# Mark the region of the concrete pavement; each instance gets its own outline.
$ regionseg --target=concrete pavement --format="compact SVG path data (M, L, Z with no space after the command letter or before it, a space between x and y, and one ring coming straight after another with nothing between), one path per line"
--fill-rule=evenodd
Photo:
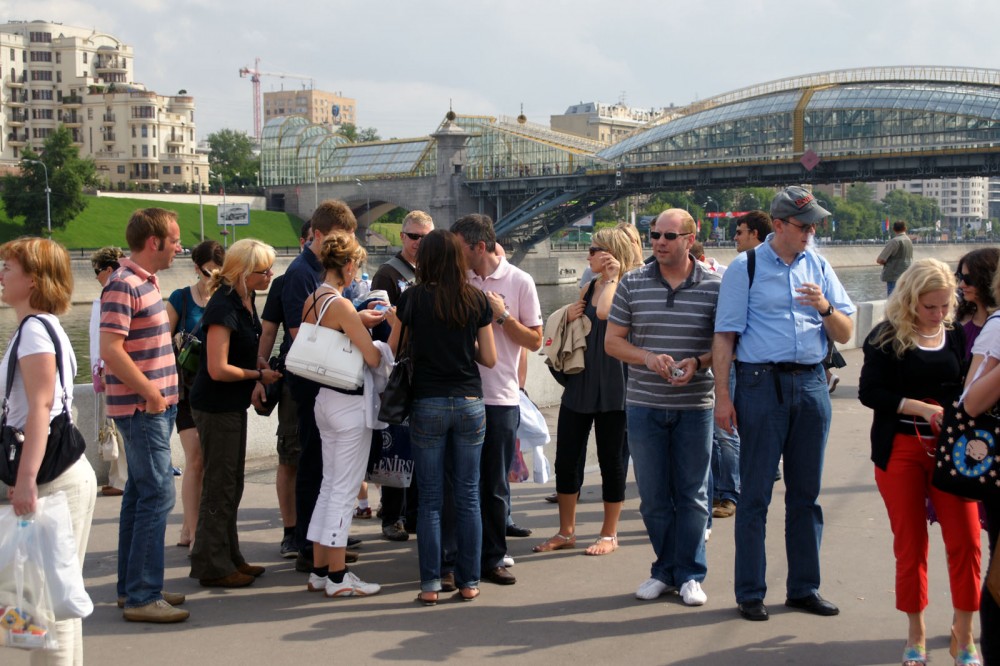
M770 622L752 623L739 618L733 595L733 519L716 520L708 549L707 605L688 609L676 595L640 602L633 597L637 585L648 577L652 553L640 518L635 485L631 477L619 532L621 549L604 557L585 557L583 547L597 536L601 520L600 483L593 446L578 516L579 548L535 555L530 547L557 531L556 508L542 500L555 485L516 484L512 490L515 522L535 530L533 537L508 540L518 584L506 588L483 582L481 597L472 604L444 600L430 609L416 604L418 577L415 539L399 544L381 540L378 520L356 521L353 532L364 540L361 561L351 568L363 579L383 584L382 594L367 598L328 599L305 591L305 575L294 572L293 561L277 557L281 534L270 464L250 472L239 518L243 551L251 563L268 566L268 572L249 588L230 591L208 590L190 578L185 549L175 547L181 520L178 502L167 531L167 590L187 593L191 620L178 625L156 626L124 622L115 604L118 498L98 498L84 574L97 609L84 623L85 663L106 666L121 664L237 664L429 662L463 659L496 663L547 664L603 663L716 665L727 664L898 665L906 632L906 618L894 608L894 570L891 536L868 456L870 413L855 399L861 352L852 349L833 400L835 414L827 452L822 504L825 518L822 594L842 608L837 618L816 617L784 609L783 483L776 483L767 545ZM928 650L936 663L946 664L951 614L945 560L938 525L932 528L930 576L931 605L927 611ZM29 663L25 653L0 649L0 663L18 666ZM556 408L545 410L554 434ZM554 460L554 443L546 447L549 458Z

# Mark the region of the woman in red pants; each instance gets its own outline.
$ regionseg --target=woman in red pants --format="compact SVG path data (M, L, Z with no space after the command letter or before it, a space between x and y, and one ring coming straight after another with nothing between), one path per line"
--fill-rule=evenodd
M903 666L926 664L924 609L928 602L927 564L928 536L925 501L929 496L939 518L946 550L954 614L952 633L962 649L956 653L956 665L981 664L973 642L972 623L980 602L980 528L976 503L943 492L931 486L936 438L929 423L943 412L942 406L956 399L961 394L965 352L964 332L951 321L956 303L956 281L948 265L932 258L916 261L900 278L886 305L886 320L877 326L866 340L859 389L860 402L874 410L871 440L876 482L885 503L893 532L896 563L896 607L907 614L909 626Z

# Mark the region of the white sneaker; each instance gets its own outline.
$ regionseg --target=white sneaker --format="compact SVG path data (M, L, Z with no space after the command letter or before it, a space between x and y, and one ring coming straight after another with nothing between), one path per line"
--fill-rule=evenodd
M376 594L381 590L380 585L372 583L367 583L363 581L350 571L344 574L343 582L338 584L328 579L325 586L325 597L368 596Z
M840 380L839 376L831 373L830 378L828 382L828 392L832 394L835 390Z
M515 561L512 557L507 554L505 554L503 558L501 563L503 567L508 568L515 566Z
M319 576L313 573L310 573L307 585L307 590L311 592L317 592L324 591L329 580L326 576Z
M640 585L635 594L636 598L644 600L653 600L665 593L676 591L676 588L654 578L649 578Z
M709 541L711 536L712 530L710 527L705 530L705 534L704 539L706 543Z
M707 595L702 589L699 582L693 579L684 583L680 589L680 593L683 603L689 606L699 606L704 605L707 601Z

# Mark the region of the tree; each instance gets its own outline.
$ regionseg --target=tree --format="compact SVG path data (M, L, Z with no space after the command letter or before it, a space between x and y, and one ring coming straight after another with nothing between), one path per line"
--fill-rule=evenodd
M337 133L354 143L358 143L380 141L381 139L377 129L373 127L364 128L360 128L351 123L344 123L338 126Z
M257 185L261 159L254 152L254 141L244 132L227 129L223 129L208 135L208 142L210 147L209 162L212 174L221 178L227 191L237 191Z
M46 169L50 190L51 217L52 229L63 228L86 208L87 200L83 195L83 188L98 185L95 164L91 158L79 158L79 150L73 143L72 133L61 125L43 144L41 156L28 148L23 151L21 175L6 175L2 181L3 192L2 197L8 216L12 218L23 216L25 233L39 236L47 228L46 181ZM32 161L44 162L45 167Z

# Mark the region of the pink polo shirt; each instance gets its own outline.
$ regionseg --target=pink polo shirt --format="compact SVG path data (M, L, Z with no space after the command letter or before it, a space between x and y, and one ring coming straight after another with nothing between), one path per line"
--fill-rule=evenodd
M510 264L505 258L501 258L500 263L492 274L484 278L479 277L473 270L468 273L470 283L484 291L492 291L501 294L512 317L528 328L543 325L539 301L534 282L528 273ZM510 339L504 327L493 322L493 330L498 360L492 370L479 365L483 388L485 404L497 406L519 406L519 392L517 373L521 347Z

